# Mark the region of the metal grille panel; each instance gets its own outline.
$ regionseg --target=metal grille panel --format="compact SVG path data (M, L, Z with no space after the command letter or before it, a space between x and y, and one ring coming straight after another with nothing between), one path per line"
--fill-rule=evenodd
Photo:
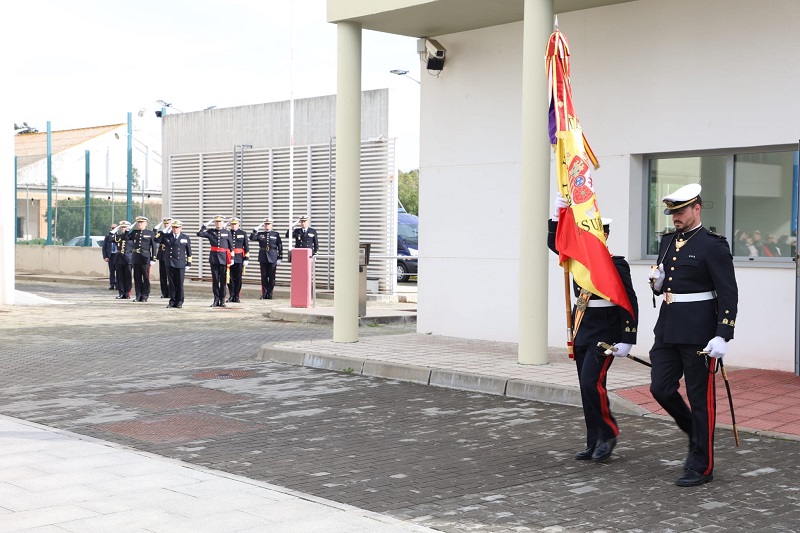
M193 262L200 267L189 271L189 275L206 279L211 277L207 262L208 249L207 240L195 237L200 225L217 214L239 216L242 220L241 228L249 233L268 216L275 220L274 229L280 232L284 243L284 250L288 248L285 236L290 222L290 196L291 200L291 218L296 221L300 215L307 214L311 219L311 224L319 233L319 254L315 270L317 288L333 288L333 276L335 244L335 144L294 146L294 159L290 162L290 147L281 147L175 155L170 156L170 216L184 221L184 232L192 238ZM394 139L379 142L361 141L360 242L371 244L371 261L367 276L378 280L379 292L390 292L394 289L395 260L387 257L395 254L397 199L394 179ZM245 273L245 282L259 283L258 254L251 251L251 264ZM291 277L287 261L277 268L277 285L288 286Z

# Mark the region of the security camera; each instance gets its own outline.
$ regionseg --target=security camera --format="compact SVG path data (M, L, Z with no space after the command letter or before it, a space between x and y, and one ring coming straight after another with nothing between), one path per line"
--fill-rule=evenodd
M420 38L417 42L417 51L422 59L427 62L427 70L442 70L444 65L446 50L436 39Z

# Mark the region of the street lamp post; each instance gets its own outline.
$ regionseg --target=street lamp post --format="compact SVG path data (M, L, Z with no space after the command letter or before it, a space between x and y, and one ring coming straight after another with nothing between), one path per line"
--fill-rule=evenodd
M418 84L421 84L421 82L408 75L408 70L394 69L389 71L390 73L401 76L404 76Z

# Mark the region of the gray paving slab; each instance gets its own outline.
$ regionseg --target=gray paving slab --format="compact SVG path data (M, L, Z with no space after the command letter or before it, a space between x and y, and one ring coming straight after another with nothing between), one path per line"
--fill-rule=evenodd
M100 440L136 454L153 454L182 466L213 470L215 476L235 475L246 484L266 484L282 494L296 492L340 504L344 515L368 513L442 531L797 531L800 487L800 442L744 433L741 448L734 448L731 431L718 428L715 481L691 490L674 487L686 450L686 439L669 420L616 413L622 431L619 444L608 463L577 462L571 457L582 445L583 417L578 407L507 395L511 380L574 387L574 365L564 361L535 368L516 364L513 349L506 344L421 336L406 326L362 328L360 342L343 347L331 342L327 326L272 321L267 310L282 302L246 301L237 310L215 311L195 302L177 317L159 308L109 302L97 289L42 284L25 288L43 297L76 304L2 310L0 356L0 369L9 384L0 389L0 413ZM505 377L506 395L431 386L404 381L256 359L264 345L289 353L348 357L374 365L386 363L439 369ZM136 516L138 499L98 480L104 496L81 509L100 515ZM212 486L168 476L170 498L143 499L141 505L160 513L167 502L210 497ZM47 452L48 439L35 439L36 445L21 453L0 454L0 470L52 464L55 456ZM115 475L154 481L160 469L132 460L88 466ZM615 383L639 382L639 365L615 364ZM168 420L203 420L207 427L201 435L186 437L183 425ZM205 404L197 390L225 393L236 401ZM0 514L9 516L1 501L9 492L25 490L0 476ZM120 400L128 393L164 398L161 403L136 404ZM66 456L86 461L93 456L68 445ZM267 507L258 504L235 510L257 516ZM241 377L210 378L214 371L239 372ZM124 328L107 320L124 316ZM244 519L242 530L259 531ZM227 500L210 505L226 509ZM119 503L116 494L133 498Z

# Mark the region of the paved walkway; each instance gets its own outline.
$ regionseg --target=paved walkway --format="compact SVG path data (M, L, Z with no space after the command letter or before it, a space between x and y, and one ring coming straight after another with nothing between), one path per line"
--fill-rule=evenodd
M414 306L370 302L369 312L404 318L398 326L363 327L358 344L333 344L325 324L291 322L330 307L329 300L315 310L286 310L287 300L248 301L222 309L208 308L207 285L195 287L182 310L165 309L159 300L141 304L118 300L101 288L41 283L28 286L17 308L0 307L0 375L5 376L0 399L0 415L0 531L431 531L562 531L795 530L800 516L796 501L800 449L789 421L796 419L800 379L790 374L729 369L742 445L737 449L723 419L717 438L718 464L714 483L687 492L672 485L685 453L685 437L649 405L648 368L629 360L615 360L609 382L623 435L611 461L600 465L571 460L582 432L573 365L559 348L550 349L548 366L517 365L515 345L414 334L407 322ZM769 404L771 411L754 417L747 404ZM719 377L720 411L728 404ZM772 418L782 423L766 429L758 425Z
M30 532L60 531L83 532L137 531L160 532L276 532L297 533L341 531L371 533L390 533L425 532L433 530L376 513L239 476L201 467L64 431L0 415L0 532Z
M259 356L263 360L272 360L334 370L352 369L358 373L438 386L579 406L581 402L574 363L568 358L564 349L550 348L548 365L518 365L516 344L473 340L416 334L406 334L379 338L363 338L354 344L335 343L328 339L278 343L260 348ZM734 402L734 413L739 431L800 440L800 378L789 372L750 369L728 368L727 372ZM667 416L649 393L649 368L630 359L615 360L607 381L614 413ZM717 374L718 427L732 428L730 409L722 374ZM317 310L305 310L309 314L316 314ZM278 308L277 313L281 315L286 311Z

